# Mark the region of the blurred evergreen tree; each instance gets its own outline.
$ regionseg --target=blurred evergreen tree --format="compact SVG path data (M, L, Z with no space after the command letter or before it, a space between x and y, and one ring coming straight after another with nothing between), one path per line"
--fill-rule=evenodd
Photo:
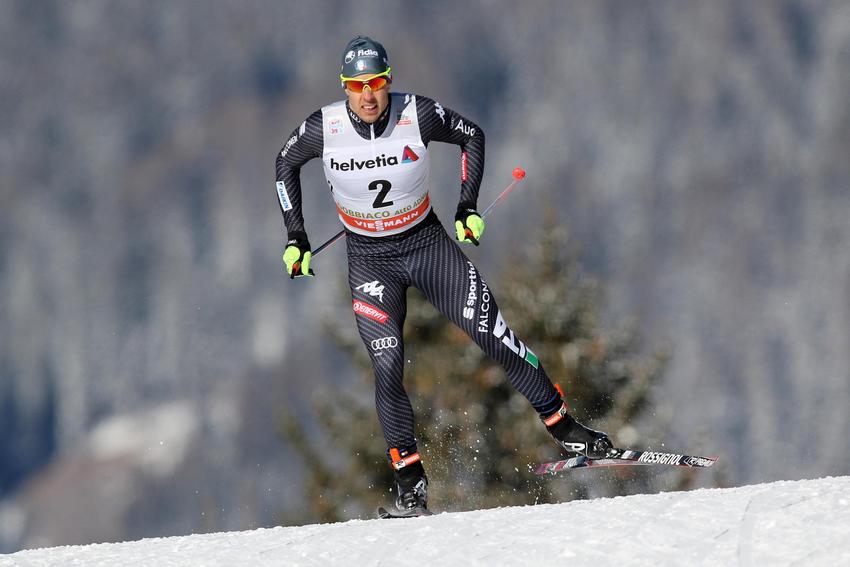
M417 418L417 439L430 482L431 505L434 510L460 510L558 501L578 497L624 494L652 490L652 472L638 467L615 471L581 471L550 478L537 477L529 472L529 465L558 458L562 454L525 398L510 386L500 366L490 359L459 329L433 308L416 289L411 289L404 333L407 363L404 381ZM582 276L564 230L551 218L543 222L538 238L530 238L523 254L522 270L509 269L496 281L486 278L508 324L535 352L551 378L562 386L575 417L610 433L618 445L627 446L636 441L634 422L652 411L651 392L664 367L666 354L641 355L637 327L632 323L610 332L601 328L599 318L602 296L597 284ZM363 370L364 388L322 397L315 402L323 440L315 442L295 419L284 417L281 427L307 465L306 494L311 508L299 517L284 517L284 523L339 520L372 515L375 505L393 501L392 476L374 409L371 365L354 326L326 325L329 335Z

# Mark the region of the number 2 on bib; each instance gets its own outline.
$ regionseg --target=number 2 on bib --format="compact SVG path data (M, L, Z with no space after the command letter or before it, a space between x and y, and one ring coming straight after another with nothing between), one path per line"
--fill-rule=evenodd
M369 190L377 190L378 194L372 204L373 208L379 208L393 205L393 201L385 201L384 199L390 190L391 188L391 183L386 180L374 180L368 186Z

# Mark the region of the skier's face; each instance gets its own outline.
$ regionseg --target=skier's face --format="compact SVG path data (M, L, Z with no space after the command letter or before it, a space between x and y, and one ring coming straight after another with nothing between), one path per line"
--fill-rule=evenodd
M367 85L362 89L362 92L355 92L347 88L345 90L347 95L350 108L365 122L370 124L375 122L387 107L389 103L389 89L387 83L384 87L374 91Z

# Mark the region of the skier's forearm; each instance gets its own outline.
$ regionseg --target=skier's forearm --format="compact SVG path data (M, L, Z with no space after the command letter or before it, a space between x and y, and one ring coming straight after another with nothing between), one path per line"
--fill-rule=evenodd
M458 209L466 208L471 209L477 209L477 203L479 191L484 172L485 138L483 131L471 121L468 126L475 131L465 144L461 145L461 192Z
M285 165L283 159L279 153L276 164L276 188L278 196L278 200L288 234L295 232L305 233L301 202L300 168L293 168Z
M322 125L322 115L320 110L315 112L297 128L293 131L283 147L278 153L276 159L276 188L279 202L288 234L305 232L302 210L300 171L301 167L310 160L321 156L323 144Z

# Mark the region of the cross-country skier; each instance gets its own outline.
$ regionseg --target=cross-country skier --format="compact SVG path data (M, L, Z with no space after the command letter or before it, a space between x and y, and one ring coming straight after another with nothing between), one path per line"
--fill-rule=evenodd
M428 189L428 143L445 142L461 147L460 197L454 224L459 242L478 245L486 226L476 207L484 166L485 137L480 125L425 96L389 92L393 74L383 45L367 36L356 36L343 50L340 79L347 98L314 111L291 135L276 158L276 187L289 238L282 259L291 278L311 276L311 250L302 215L300 168L312 158L320 158L340 220L346 231L349 279L356 322L374 368L376 405L397 487L397 508L411 514L427 514L427 477L415 442L413 410L403 385L404 349L402 330L406 314L406 290L410 285L419 289L432 304L469 335L490 356L502 365L512 385L529 400L551 434L566 450L595 458L604 457L612 445L607 436L575 421L533 352L507 325L484 278L445 231L431 207Z

